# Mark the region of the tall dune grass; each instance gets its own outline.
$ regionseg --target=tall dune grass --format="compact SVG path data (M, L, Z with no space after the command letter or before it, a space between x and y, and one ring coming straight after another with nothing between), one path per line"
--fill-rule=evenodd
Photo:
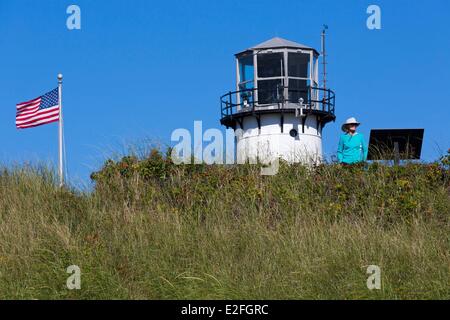
M173 165L170 159L155 151L143 159L126 157L120 161L108 161L100 171L92 175L96 185L94 192L84 192L58 188L52 171L45 168L28 168L2 169L0 175L0 299L333 299L450 299L450 171L444 164L410 164L400 167L378 165L344 168L337 165L324 165L311 169L298 165L281 164L280 171L276 176L261 176L258 166L250 165L229 166ZM367 265L379 265L382 273L382 290L367 290ZM78 264L82 273L80 290L68 290L66 286L66 267Z

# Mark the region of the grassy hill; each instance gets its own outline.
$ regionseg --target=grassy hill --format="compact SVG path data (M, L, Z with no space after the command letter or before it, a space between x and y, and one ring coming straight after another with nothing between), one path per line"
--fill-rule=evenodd
M276 176L261 176L258 166L246 165L233 166L173 165L169 158L154 150L147 158L124 157L121 161L107 161L101 171L91 175L97 186L91 193L56 187L54 172L43 168L29 168L1 169L0 174L0 298L65 299L123 298L144 299L223 299L236 298L259 299L450 299L450 178L448 157L432 164L412 164L396 167L373 164L367 167L344 168L337 165L324 165L311 169L298 165L281 164L280 171ZM382 273L382 290L367 290L367 265L379 265ZM66 285L66 267L77 264L81 269L81 290L67 290Z

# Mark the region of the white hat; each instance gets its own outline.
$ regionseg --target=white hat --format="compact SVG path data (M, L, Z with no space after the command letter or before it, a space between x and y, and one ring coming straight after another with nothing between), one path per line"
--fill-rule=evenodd
M361 123L357 121L356 118L352 117L350 118L348 118L345 123L341 126L342 131L346 132L346 126L350 124L355 124L357 126L361 125L359 124Z

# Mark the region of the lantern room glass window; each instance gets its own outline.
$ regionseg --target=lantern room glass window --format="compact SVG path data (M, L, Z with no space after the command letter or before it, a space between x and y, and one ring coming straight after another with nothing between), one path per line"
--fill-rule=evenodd
M252 105L253 101L253 93L252 89L254 88L254 70L253 55L247 55L239 58L239 75L240 83L239 81L240 98L240 102L244 108Z
M257 58L258 74L258 78L264 78L281 77L283 74L284 64L283 53L270 53L258 54Z
M308 95L309 91L307 87L307 80L295 79L289 79L288 98L290 102L295 103L299 103L301 98L302 99L305 104L308 100Z
M259 104L271 104L276 103L282 99L283 92L282 85L282 79L274 79L270 80L258 80L258 100Z
M239 59L239 65L240 81L242 82L246 82L254 79L254 72L253 57L252 55L248 55L243 57Z
M305 78L305 79L309 77L309 68L310 56L309 54L301 53L293 53L289 52L288 55L288 73L289 77Z
M288 100L293 103L300 103L301 99L305 104L309 101L308 96L309 92L308 88L310 84L310 60L311 56L309 53L289 52L288 55Z

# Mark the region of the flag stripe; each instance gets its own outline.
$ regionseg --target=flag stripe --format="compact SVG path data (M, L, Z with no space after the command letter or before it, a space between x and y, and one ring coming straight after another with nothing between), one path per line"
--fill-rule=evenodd
M59 120L59 116L56 116L56 117L49 119L40 121L36 121L34 124L26 125L20 125L16 127L19 129L21 129L30 128L54 122L58 122Z
M24 109L21 110L16 112L16 115L20 115L25 114L32 112L33 112L39 109L39 105L36 106Z
M18 114L16 115L16 119L19 119L28 118L34 115L39 114L45 111L54 110L54 108L58 108L57 104L56 106L51 107L44 109L38 109L32 112L30 110L30 112Z
M26 102L24 102L17 104L17 107L18 109L23 107L24 106L35 103L36 102L42 98L40 97L37 98Z
M17 110L18 113L26 111L32 109L36 107L39 107L40 103L40 101L36 102L36 103L24 106L18 109Z
M57 106L55 107L41 110L37 112L32 115L30 115L22 117L16 117L16 124L19 123L19 124L22 123L33 120L43 118L41 117L47 116L53 114L59 114L59 107Z
M55 116L59 116L59 112L57 111L56 111L46 114L39 115L30 120L22 121L16 121L16 125L24 125L32 123L36 121L43 120L41 119L46 119Z
M35 109L35 108L40 106L40 103L36 103L36 104L26 106L21 108L16 111L18 113L20 113Z

